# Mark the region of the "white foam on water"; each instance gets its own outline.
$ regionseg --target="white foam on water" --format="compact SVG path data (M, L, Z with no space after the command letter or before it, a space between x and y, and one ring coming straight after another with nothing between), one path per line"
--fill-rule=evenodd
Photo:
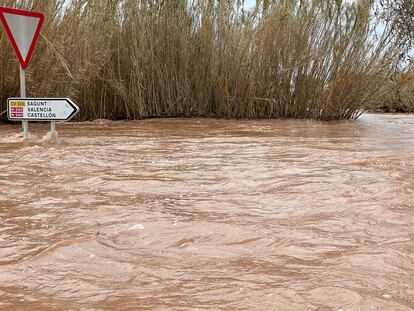
M15 143L24 142L25 140L22 132L20 132L18 133L13 134L6 136L0 136L0 143ZM30 140L36 138L36 136L35 136L30 133L29 132L29 136L28 140Z
M43 136L41 140L44 141L56 141L58 138L58 133L57 131L51 132L50 131L48 132Z
M129 230L144 230L144 225L141 224L137 224L129 228Z

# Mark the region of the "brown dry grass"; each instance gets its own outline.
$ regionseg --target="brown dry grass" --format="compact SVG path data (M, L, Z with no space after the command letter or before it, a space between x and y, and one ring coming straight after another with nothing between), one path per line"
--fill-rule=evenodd
M398 62L400 49L387 30L379 37L375 36L375 22L371 16L372 0L358 0L351 6L342 1L259 0L255 9L245 11L241 0L216 1L212 0L74 0L66 8L63 0L35 1L19 1L18 7L44 12L46 17L40 40L28 71L28 95L33 97L58 96L72 97L82 109L81 120L101 118L120 119L133 119L166 116L210 116L234 118L309 118L326 120L357 118L364 109L375 106L384 95L384 87ZM3 30L0 30L0 91L1 109L5 109L5 98L19 94L18 64ZM1 6L15 6L16 1L0 0Z
M390 80L385 89L386 96L385 96L379 101L378 110L382 111L391 112L414 112L414 65L408 70L400 73L392 80Z

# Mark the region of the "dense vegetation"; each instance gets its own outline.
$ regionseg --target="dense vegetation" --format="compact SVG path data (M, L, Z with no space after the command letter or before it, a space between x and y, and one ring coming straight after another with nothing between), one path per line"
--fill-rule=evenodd
M0 0L0 5L44 12L46 17L40 40L28 71L28 96L64 96L73 98L82 109L81 120L100 118L129 119L164 116L210 116L236 118L283 118L346 119L358 117L363 110L375 108L384 103L384 98L399 88L400 82L393 82L405 48L403 40L393 34L391 23L383 22L385 30L378 33L379 16L374 14L377 3L371 0L344 1L308 0L258 0L255 8L246 10L242 0L75 0L71 1L57 0L42 1L28 0L22 1ZM0 34L0 90L1 112L5 109L6 97L19 95L18 63L2 28Z
M406 72L398 74L395 76L394 80L390 80L385 90L385 95L379 102L377 106L377 110L381 111L390 112L414 112L414 68Z

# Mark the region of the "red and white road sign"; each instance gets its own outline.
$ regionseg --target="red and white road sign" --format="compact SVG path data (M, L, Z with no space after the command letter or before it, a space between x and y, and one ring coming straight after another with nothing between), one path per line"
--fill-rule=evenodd
M40 13L22 10L0 7L0 18L5 28L12 45L20 62L22 69L26 69L30 60L40 33L41 28L44 20L44 15Z

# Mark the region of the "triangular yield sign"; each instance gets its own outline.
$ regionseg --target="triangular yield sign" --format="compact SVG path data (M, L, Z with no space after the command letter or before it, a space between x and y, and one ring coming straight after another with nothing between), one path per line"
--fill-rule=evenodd
M44 19L43 13L39 13L22 10L0 7L0 18L5 28L12 45L23 69L27 68L29 62L40 33L40 32Z

